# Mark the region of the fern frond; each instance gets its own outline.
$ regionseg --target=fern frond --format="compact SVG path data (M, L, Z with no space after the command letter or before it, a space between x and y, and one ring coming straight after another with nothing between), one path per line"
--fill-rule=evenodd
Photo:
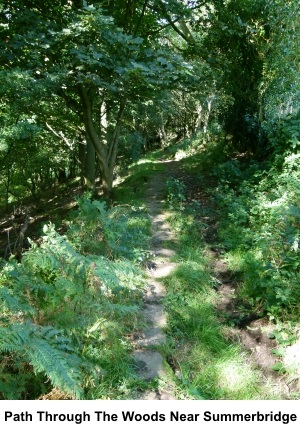
M81 385L82 375L78 368L80 361L76 355L67 354L58 350L42 339L33 339L30 345L26 348L30 363L36 372L44 372L50 379L54 387L59 387L61 390L73 395L74 397L78 399L82 397L82 390Z
M82 394L81 382L82 378L80 369L82 362L80 358L74 353L70 340L63 336L61 331L57 330L52 327L40 327L28 322L21 324L17 323L4 327L0 327L0 351L7 352L14 352L23 356L33 368L36 373L41 372L45 373L51 381L53 385L77 398L81 398Z
M29 315L27 314L33 315L36 313L35 309L29 304L25 300L21 295L16 295L14 291L10 288L4 286L0 286L0 310L1 308L4 315L7 311L10 314L18 314L18 315L22 314Z

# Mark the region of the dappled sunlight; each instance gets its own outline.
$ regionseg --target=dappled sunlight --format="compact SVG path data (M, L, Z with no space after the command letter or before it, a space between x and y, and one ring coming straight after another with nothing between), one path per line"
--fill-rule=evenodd
M149 158L142 158L132 165L132 166L136 165L140 165L148 163L151 164L155 164L158 162L155 160L153 160Z
M253 380L253 370L245 363L246 359L246 356L241 364L238 360L237 355L234 359L230 358L221 363L216 365L216 371L218 382L220 389L226 391L229 396L236 396L239 392L243 392L245 389L249 389L250 385L258 382Z

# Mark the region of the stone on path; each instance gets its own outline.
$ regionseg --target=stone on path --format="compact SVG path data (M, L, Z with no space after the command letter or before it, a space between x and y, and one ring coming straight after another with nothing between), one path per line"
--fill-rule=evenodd
M163 359L162 355L155 351L141 350L137 350L133 352L133 356L136 362L137 368L136 372L139 377L144 380L149 380L158 377L164 377Z

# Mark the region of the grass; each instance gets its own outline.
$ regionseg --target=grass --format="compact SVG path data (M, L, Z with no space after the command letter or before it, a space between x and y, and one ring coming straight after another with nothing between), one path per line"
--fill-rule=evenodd
M189 204L184 195L188 190L179 181L166 181L172 188L171 198L169 193L169 208L164 209L170 213L169 221L178 238L175 243L169 242L166 246L175 248L177 266L175 271L163 280L168 290L164 302L168 318L167 335L167 344L158 348L175 373L168 376L175 382L179 399L220 399L231 400L254 399L276 399L280 397L262 376L261 372L252 364L249 356L239 344L228 338L225 326L219 320L216 305L218 298L211 266L211 258L206 250L202 236L204 226L198 214L205 212L205 208L195 204ZM85 335L84 356L95 365L92 371L85 371L86 399L134 399L140 390L157 390L164 381L154 380L148 382L142 381L136 376L135 365L131 352L130 336L141 329L142 322L138 310L142 303L141 292L144 283L143 268L151 252L149 243L151 226L145 203L145 194L153 175L164 170L165 166L156 159L171 156L175 158L178 151L183 154L187 143L183 142L181 146L168 147L166 151L158 151L147 158L131 165L127 177L120 179L114 191L113 207L120 206L121 210L112 211L107 222L110 226L108 239L113 245L115 272L123 287L112 291L103 314L103 322L97 333ZM212 160L220 163L226 159L226 152L208 143L206 152L194 153L198 143L195 139L192 152L186 151L180 162L181 170L193 178L193 187L197 181L202 188L211 178ZM228 265L237 273L244 271L245 254L238 248L227 253ZM87 231L88 245L85 254L97 254L99 244L94 235ZM85 217L82 231L89 226ZM78 243L82 246L83 238L79 236ZM129 311L131 304L136 308Z
M145 193L150 179L155 173L165 170L163 164L158 163L154 155L152 155L152 159L150 158L140 160L132 164L129 168L126 176L122 178L119 178L117 182L118 184L114 191L114 200L119 204L126 203L124 204L144 205Z
M175 210L169 220L173 229L177 230L177 242L175 246L177 253L177 269L169 276L164 279L167 290L167 295L165 299L165 307L168 317L168 324L167 333L170 340L168 355L170 361L179 377L177 381L179 391L183 392L186 397L190 396L194 398L235 400L250 399L276 399L277 395L272 387L262 383L262 374L252 365L248 354L239 345L226 337L224 328L218 318L216 307L217 297L209 259L201 235L201 225L191 211L181 211L180 216Z

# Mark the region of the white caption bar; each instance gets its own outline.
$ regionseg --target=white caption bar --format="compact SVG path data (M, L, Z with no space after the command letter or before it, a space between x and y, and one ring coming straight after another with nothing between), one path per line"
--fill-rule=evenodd
M295 429L300 429L300 414L299 401L99 401L0 401L0 428L12 430L18 429L31 430L37 425L44 429L66 430L71 429L121 429L127 430L156 428L155 430L170 428L175 429L208 429L220 429L227 428L231 430L245 428L265 429L269 428L273 430L278 428Z

